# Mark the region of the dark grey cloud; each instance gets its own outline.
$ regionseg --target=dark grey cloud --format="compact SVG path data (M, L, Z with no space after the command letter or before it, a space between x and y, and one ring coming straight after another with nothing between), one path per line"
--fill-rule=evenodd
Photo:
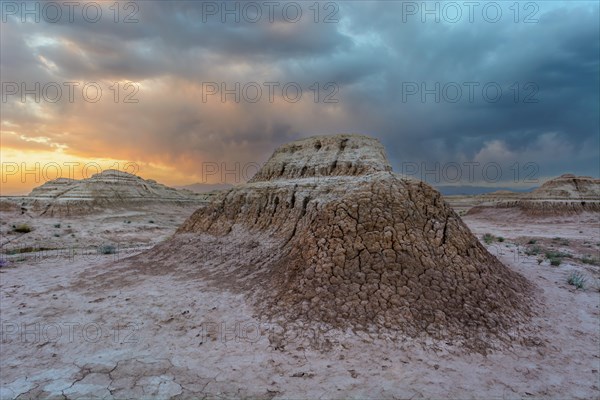
M193 174L194 161L263 162L275 145L306 135L347 132L373 134L382 140L397 171L402 169L403 162L499 162L506 170L515 163L537 163L540 178L568 172L599 175L600 55L599 4L592 2L535 2L537 23L522 23L529 10L520 2L519 22L515 22L508 3L500 2L504 16L497 23L486 21L478 8L471 23L463 6L463 16L457 22L421 20L422 14L406 15L407 2L338 2L337 23L314 23L309 3L301 3L304 14L298 23L288 23L278 12L273 23L264 15L259 22L222 23L217 17L204 15L202 2L183 1L165 2L139 2L138 23L114 23L109 13L96 24L78 18L72 23L22 23L12 17L2 25L1 54L2 81L24 82L72 80L110 82L118 80L142 82L138 104L115 104L93 105L81 101L42 105L43 113L10 102L3 104L3 118L18 126L22 135L43 135L79 154L116 151L120 156L167 164L180 163ZM296 82L304 88L303 101L293 104L279 100L269 104L264 95L258 103L202 103L201 82L226 82L229 88L236 82ZM443 96L438 103L431 94L422 101L420 94L404 97L403 92L412 85L432 87L461 87L463 96L455 104ZM309 87L315 82L337 84L336 103L323 103L323 87L319 103L314 103ZM486 83L502 87L502 97L496 102L487 101L481 90ZM476 82L473 101L469 101L467 82ZM79 128L75 132L60 129L61 120Z

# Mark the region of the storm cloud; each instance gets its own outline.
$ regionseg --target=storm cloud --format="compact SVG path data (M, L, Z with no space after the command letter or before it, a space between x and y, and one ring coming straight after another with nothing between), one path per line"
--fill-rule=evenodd
M598 176L600 152L600 48L599 7L597 2L476 2L476 6L467 6L467 2L318 2L286 2L266 3L178 1L166 2L120 2L118 16L109 3L80 2L70 21L63 2L55 2L64 14L55 22L56 14L44 15L44 3L28 2L31 11L38 5L39 15L23 15L22 2L3 2L1 32L2 146L14 149L60 148L64 152L83 158L108 157L175 169L189 180L165 183L190 183L202 180L202 163L263 163L276 145L315 134L362 133L378 137L385 145L395 170L422 176L414 168L431 170L445 164L496 163L504 171L493 183L528 184L520 178L535 164L535 178L542 179L568 172ZM22 103L21 88L34 88L37 81L41 88L53 81L63 88L59 100L36 102L30 93ZM80 90L87 81L102 88L102 100L91 103ZM102 18L90 22L95 6L102 8ZM76 82L73 99L69 99L67 82ZM432 173L424 178L446 184L445 179ZM47 86L47 97L53 97L54 87ZM296 100L296 88L302 89L302 97ZM471 183L482 183L479 173ZM515 180L514 166L522 172ZM90 3L88 16L81 12ZM223 99L222 88L231 91Z

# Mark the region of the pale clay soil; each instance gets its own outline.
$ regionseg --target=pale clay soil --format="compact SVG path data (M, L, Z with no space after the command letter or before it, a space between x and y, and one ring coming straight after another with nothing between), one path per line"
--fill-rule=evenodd
M1 212L3 249L26 247L69 247L77 249L65 255L56 252L1 255L10 264L0 270L0 304L2 331L0 346L0 398L378 398L389 399L450 398L508 399L513 398L600 398L600 316L599 267L576 260L584 255L598 256L600 248L600 221L597 213L529 220L509 210L492 210L485 214L462 217L477 238L488 232L506 239L486 246L502 262L537 286L533 301L537 313L531 322L535 340L528 347L517 345L485 355L474 353L449 341L414 339L392 342L349 333L325 332L332 345L323 350L306 345L314 334L310 332L284 348L273 345L268 336L278 328L259 322L244 298L232 292L218 291L200 279L181 279L175 267L171 274L137 275L134 283L112 285L101 282L107 274L119 279L121 260L168 238L193 209L163 209L152 215L140 211L69 219L64 218L29 220L35 230L23 236L8 234L11 225L23 222L20 215ZM532 237L544 245L573 254L556 268L546 260L523 252ZM117 255L86 254L83 249L117 241L122 252ZM578 290L566 283L570 272L581 271L587 278L586 289Z

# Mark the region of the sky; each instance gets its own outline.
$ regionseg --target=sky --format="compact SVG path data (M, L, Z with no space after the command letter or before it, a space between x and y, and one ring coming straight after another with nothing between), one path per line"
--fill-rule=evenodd
M45 181L59 177L84 178L111 167L174 186L200 182L237 184L248 180L279 144L319 134L355 133L375 136L384 144L394 171L438 185L468 185L530 187L563 173L598 176L600 172L600 18L598 1L472 2L370 1L334 2L251 2L151 1L1 2L0 71L2 86L0 153L2 168L1 195L24 194Z

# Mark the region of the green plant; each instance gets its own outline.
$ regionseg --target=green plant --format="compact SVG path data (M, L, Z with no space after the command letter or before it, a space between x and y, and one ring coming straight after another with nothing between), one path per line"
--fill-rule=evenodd
M505 240L505 238L500 236L501 237L497 237L498 242L504 242Z
M59 223L57 224L56 225L55 223L54 228L61 228L61 224Z
M483 235L483 239L486 244L491 244L494 240L494 236L492 234L488 233L487 233Z
M579 260L585 264L598 265L600 265L600 260L587 255L581 258Z
M154 224L156 222L153 220L149 220L150 225L151 224Z
M553 266L559 266L561 263L561 259L559 258L554 258L550 259L550 264Z
M572 272L569 276L567 281L569 284L574 286L579 289L584 289L587 279L582 273L575 271L577 272Z
M32 231L32 229L29 225L25 224L20 224L22 225L14 226L13 226L14 231L20 233L28 233Z
M529 256L532 255L536 255L540 254L542 250L541 249L539 246L535 245L534 246L530 246L525 250L525 254Z
M533 239L530 239L528 242L528 244L532 245L537 243L537 240Z
M569 254L564 252L558 251L546 251L545 254L546 258L550 259L559 258L569 257L571 255Z
M54 234L54 237L60 237L60 234Z
M103 245L99 247L99 252L102 254L114 254L116 253L116 249L115 246L111 245Z

